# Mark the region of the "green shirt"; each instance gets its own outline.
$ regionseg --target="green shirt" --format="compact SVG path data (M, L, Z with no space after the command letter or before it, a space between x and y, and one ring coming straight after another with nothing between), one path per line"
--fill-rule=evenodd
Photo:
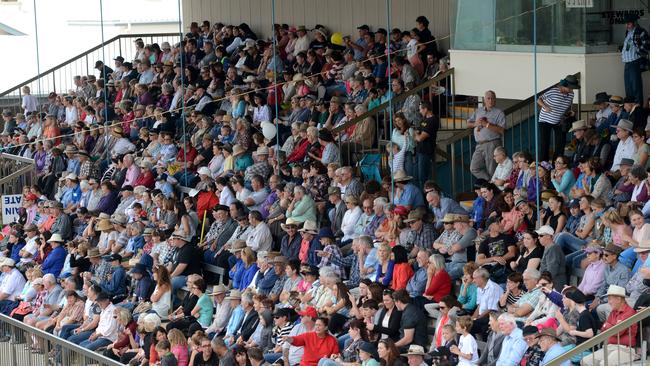
M213 309L214 305L212 300L205 292L198 300L196 305L200 307L199 315L196 320L204 327L208 327L212 323L213 313Z

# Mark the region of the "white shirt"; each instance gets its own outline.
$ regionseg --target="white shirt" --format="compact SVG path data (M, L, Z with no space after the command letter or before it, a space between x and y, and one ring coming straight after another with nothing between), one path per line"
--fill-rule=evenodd
M636 146L633 141L632 137L630 135L625 141L621 140L619 142L615 154L611 171L618 171L620 167L620 163L623 158L628 158L632 159L632 158L636 151Z
M479 286L477 289L477 303L479 307L479 314L483 314L489 310L493 310L497 311L499 309L498 304L499 298L504 292L502 288L491 280L488 281L484 288L482 290Z
M27 240L25 246L20 250L30 253L32 256L28 258L21 258L20 262L23 263L27 263L33 261L34 256L38 250L38 245L36 242L37 237L35 236L32 238Z
M263 222L258 223L252 230L246 240L246 244L255 252L264 251L271 251L273 242L271 233L269 228L267 224Z
M502 163L497 164L497 166L491 180L493 183L496 179L503 180L507 180L512 172L513 167L513 163L510 158L506 158ZM503 186L497 186L501 189L503 189Z
M65 108L65 122L67 125L71 125L77 122L78 118L78 115L77 108L73 106L71 106Z
M101 311L99 323L95 331L95 333L99 334L101 338L106 338L114 342L117 340L118 334L118 324L117 319L114 318L114 314L115 306L111 302L106 308Z
M228 206L236 201L236 199L231 190L227 186L221 191L219 199L220 204L224 205L228 205Z
M463 366L477 365L479 357L478 356L477 342L471 334L465 335L460 336L458 348L464 354L471 354L472 356L471 360L468 360L463 357L458 357L459 360L458 365Z
M308 36L309 35L306 35L302 37L299 37L296 41L294 45L294 53L293 51L294 56L296 56L301 52L306 52L309 48L310 40Z
M22 99L22 107L24 110L25 115L29 112L33 112L37 111L38 107L38 102L36 97L32 95L24 95Z
M0 277L0 293L9 295L6 299L12 301L21 294L25 284L26 280L19 271L15 267L8 273L3 273Z
M125 154L129 152L135 151L135 145L131 143L128 139L124 138L119 138L115 144L111 152L112 156L124 155Z
M360 207L356 206L353 210L348 210L345 212L342 220L341 229L344 235L342 239L344 241L354 238L355 226L361 215L362 211Z
M260 210L261 206L260 206L266 199L268 195L268 192L264 189L262 189L258 191L254 191L246 198L251 198L254 202L255 204L249 207L250 210Z

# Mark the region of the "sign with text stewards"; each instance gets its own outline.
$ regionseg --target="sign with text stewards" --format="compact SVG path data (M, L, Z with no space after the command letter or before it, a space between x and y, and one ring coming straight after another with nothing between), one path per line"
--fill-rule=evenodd
M593 8L594 6L594 1L592 0L566 0L566 8Z
M19 209L21 208L22 200L22 194L16 195L3 195L1 204L2 214L2 224L4 225L9 224L18 220L19 218Z

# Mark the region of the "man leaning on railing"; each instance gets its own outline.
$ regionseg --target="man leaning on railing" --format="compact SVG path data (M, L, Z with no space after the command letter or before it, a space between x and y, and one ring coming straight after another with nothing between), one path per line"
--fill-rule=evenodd
M638 325L636 322L619 333L608 338L606 348L604 347L596 351L591 355L585 356L580 363L584 366L600 365L607 356L607 364L612 365L619 365L629 363L635 359L636 355L634 348L636 345L636 337ZM634 315L637 312L625 302L626 292L624 288L616 285L610 285L607 294L608 298L608 302L613 309L602 327L601 331L607 330L620 322Z

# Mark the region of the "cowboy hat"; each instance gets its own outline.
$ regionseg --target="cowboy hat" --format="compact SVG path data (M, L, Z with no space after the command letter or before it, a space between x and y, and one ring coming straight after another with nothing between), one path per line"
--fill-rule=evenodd
M101 257L101 254L98 248L92 248L88 250L86 258L94 258Z
M444 223L453 223L454 221L454 216L456 215L449 213L446 213L441 221Z
M593 103L593 104L597 104L606 103L608 102L611 96L609 95L605 92L600 92L595 95L595 99Z
M314 221L308 220L307 219L304 223L303 228L298 231L303 232L309 233L314 235L318 234L318 229L317 225Z
M241 145L237 144L233 146L233 156L237 156L242 154L246 152L246 151Z
M580 89L580 86L578 78L574 75L567 75L567 76L559 82L560 86L565 87L571 89Z
M637 248L634 249L634 251L638 253L650 251L650 240L645 239L640 241Z
M122 127L118 126L114 126L111 132L118 135L122 136L123 132L123 131Z
M555 233L553 228L552 227L548 225L545 225L536 230L536 233L541 236L547 235L551 236Z
M211 295L217 295L222 294L228 292L228 288L222 284L216 285L218 286L213 287L212 293L208 294Z
M607 292L607 296L613 296L626 297L626 292L625 288L622 287L617 285L609 285L608 291Z
M404 170L398 170L395 174L393 179L395 183L400 182L404 182L412 180L413 178L412 176L408 176Z
M232 253L235 253L242 250L247 247L246 242L242 240L236 240L232 245L232 246L229 251Z
M238 290L234 289L232 290L231 290L224 300L241 300L242 296L241 292Z
M294 82L303 81L305 80L303 74L299 73L298 73L294 75L292 81Z
M425 352L423 347L419 345L410 345L407 351L408 352L400 355L405 357L411 355L416 356L427 356L427 353Z
M618 128L620 128L629 132L632 132L633 130L633 122L630 121L626 119L621 119L615 127Z
M197 172L200 176L201 175L211 176L211 172L210 169L204 166L204 167L199 168Z
M286 230L288 226L296 226L301 223L297 221L292 218L288 218L284 224L281 224L281 228L284 230Z
M610 104L619 105L619 106L623 104L623 100L624 100L621 96L617 96L615 95L610 97L608 103Z
M113 225L111 224L110 220L100 220L95 226L95 230L98 231L102 231L109 230L113 229Z
M544 328L537 334L537 338L540 338L544 336L551 337L555 339L556 341L559 340L560 340L556 333L556 330L553 328Z
M414 222L422 219L423 215L422 214L419 210L413 210L415 211L411 211L408 215L408 218L402 222L407 223Z
M60 234L56 233L54 234L52 234L51 238L47 241L48 243L55 242L63 243L64 241Z
M584 130L589 129L585 120L579 120L572 123L572 126L569 132L573 132L577 130Z

